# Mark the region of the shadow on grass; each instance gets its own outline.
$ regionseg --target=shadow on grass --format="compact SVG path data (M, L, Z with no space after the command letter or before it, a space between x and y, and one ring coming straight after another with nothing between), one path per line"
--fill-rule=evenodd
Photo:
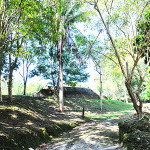
M8 96L4 96L3 101L4 102L0 102L0 149L15 150L22 150L27 149L30 147L35 148L39 145L44 142L48 142L53 136L57 136L63 132L69 130L70 130L78 124L69 123L67 124L61 123L63 124L59 124L53 121L51 121L52 117L57 119L56 120L70 119L69 118L69 116L64 116L66 115L60 113L55 109L57 105L54 99L47 100L39 98L34 98L27 96L14 96L13 98L13 102L8 102L7 97Z

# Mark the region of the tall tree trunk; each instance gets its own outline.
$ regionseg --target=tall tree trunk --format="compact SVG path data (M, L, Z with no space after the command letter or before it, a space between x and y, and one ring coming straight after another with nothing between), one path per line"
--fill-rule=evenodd
M125 84L127 88L129 94L133 104L134 108L136 111L139 117L140 115L141 117L142 111L143 103L140 99L139 104L138 106L137 102L137 98L134 94L129 83L127 82L125 82Z
M125 102L128 103L127 93L126 88L124 85L124 90L125 98Z
M2 102L2 94L1 81L1 69L0 71L0 102Z
M64 102L63 89L63 65L62 60L60 60L59 71L59 99L60 107L60 111L63 112L64 111L63 104L64 106Z
M9 100L12 101L12 71L10 71L9 75L8 86L8 90Z
M1 48L0 49L0 101L2 101L2 94L1 81L2 68L2 63L3 65L2 58L2 53ZM1 41L0 43L0 47L2 46ZM0 40L1 40L1 39L0 38Z
M24 82L24 91L23 95L26 95L26 82Z
M111 42L114 49L115 55L116 56L121 70L124 77L126 81L125 82L126 87L132 101L134 108L136 111L138 116L141 116L142 112L142 109L143 103L140 99L139 92L136 96L133 92L131 88L131 83L133 75L134 72L140 58L141 53L139 53L139 57L138 55L134 61L134 65L130 74L130 76L128 76L128 69L126 74L125 70L126 71L124 66L123 65L123 64L118 51L115 44L111 34L107 25L105 22L105 21L102 15L97 3L99 3L97 2L99 1L95 2L94 8L96 9L100 17L102 22L103 22L103 26L104 25L106 30ZM143 41L143 45L141 46L140 51L142 51L143 46L145 42L146 41ZM149 35L149 31L144 39L146 40ZM139 105L137 104L137 100L139 100Z
M24 90L23 95L26 95L26 87L28 75L28 69L27 67L26 77L25 74L25 62L23 58L23 74L21 75L23 79L24 85Z
M98 71L100 82L100 111L102 111L102 72L101 65L97 65L96 68L97 73Z
M11 52L9 55L9 73L8 86L8 96L10 101L12 101L12 77L13 73L11 59Z
M102 77L101 70L99 76L100 74L100 111L102 111Z
M64 102L63 87L63 66L62 55L63 51L62 44L63 46L62 41L62 36L61 36L58 47L59 51L59 108L62 113L64 110Z

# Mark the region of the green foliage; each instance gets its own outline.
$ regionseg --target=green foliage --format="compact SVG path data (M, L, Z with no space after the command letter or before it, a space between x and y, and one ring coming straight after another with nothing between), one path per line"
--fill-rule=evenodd
M78 50L75 52L71 54L71 50L70 50L66 48L63 55L63 64L64 66L63 77L65 84L72 85L74 85L75 86L77 82L84 82L88 78L88 74L84 72L87 67L86 63L82 60L80 60L81 55ZM38 62L37 66L32 72L32 76L37 75L37 76L42 75L44 78L49 80L52 85L54 84L55 82L55 86L57 85L58 81L59 63L57 59L57 55L56 50L51 48L47 54L47 56L45 52L45 55L40 55L38 58L39 61ZM76 57L76 53L78 53L77 55ZM54 80L54 83L53 82Z
M29 85L28 83L27 86L27 92L26 94L31 96L33 93L37 92L42 89L45 85L46 84L43 84L37 81L35 82L34 83L30 81ZM23 95L23 84L20 80L14 79L13 82L13 95ZM3 95L8 95L7 84L7 83L5 80L2 84L2 91ZM35 79L30 79L33 80Z
M143 17L144 19L137 23L138 33L136 37L136 42L134 43L135 47L135 53L137 53L140 49L143 44L142 50L144 53L143 52L142 57L144 57L146 65L148 63L148 59L150 55L149 50L148 52L149 46L149 38L146 39L144 44L143 45L144 38L145 40L146 34L147 34L149 30L150 18L150 7L149 5L143 14Z
M28 41L24 38L31 36L29 30L33 27L35 23L34 20L36 20L38 13L40 13L41 4L40 1L36 0L29 0L25 2L24 1L16 0L7 0L9 1L3 0L5 8L4 6L0 6L3 7L3 12L0 13L0 23L2 26L0 27L0 31L2 31L0 36L0 40L1 42L1 37L2 35L3 39L2 43L0 43L0 57L8 58L10 59L5 59L8 61L2 62L1 61L0 66L2 66L3 68L0 67L0 71L1 70L3 69L4 71L3 73L4 77L10 77L9 81L11 81L12 75L14 70L17 70L20 64L18 61L19 57L28 59L31 55L32 51L28 51L25 55L25 51L22 46L23 46L25 41ZM3 49L3 53L6 55L1 55L1 49ZM8 84L11 88L10 84L12 83L8 82ZM2 63L6 65L1 65L1 64ZM16 91L20 93L22 92Z
M143 101L150 100L150 86L149 75L147 79L143 84L143 89L142 87L141 97Z
M61 40L59 38L61 34L63 38L62 42L63 44L62 52L63 66L64 66L63 71L63 77L65 84L71 85L74 86L79 82L83 82L88 78L88 74L84 72L86 68L87 68L86 63L82 58L85 54L86 42L82 35L73 31L72 30L73 24L79 21L81 21L81 17L83 19L82 22L85 21L84 17L86 18L88 17L84 15L84 12L79 10L82 8L82 4L78 1L70 1L72 0L62 1L64 0L58 1L56 0L55 2L54 0L55 6L51 5L46 5L50 3L46 2L43 2L43 4L46 4L43 11L42 12L42 18L40 19L40 23L41 25L38 32L33 30L33 33L37 35L35 37L36 41L34 43L35 47L34 48L38 55L37 58L38 60L36 64L37 65L33 71L31 76L37 75L38 76L42 75L45 79L49 79L51 84L56 87L58 83L59 69L59 55L58 44ZM35 43L39 43L38 45Z
M41 83L35 82L37 83L33 83L29 82L31 83L27 86L27 95L31 95L30 96L34 93L40 91L45 85Z
M19 81L15 80L13 82L13 94L16 95L23 95L23 83Z
M99 63L97 60L97 66L100 65L102 69L101 68L102 80L103 89L102 93L104 93L101 95L104 95L108 97L110 98L108 99L117 99L121 97L124 97L124 90L125 86L123 82L124 82L123 77L121 71L116 64L107 58L100 56L98 57L101 57ZM99 77L97 77L96 80L96 85L98 90L100 91L100 84ZM114 60L115 60L114 56L110 54L110 55L106 53L107 55L108 56L112 58ZM99 68L97 67L96 67L97 69Z

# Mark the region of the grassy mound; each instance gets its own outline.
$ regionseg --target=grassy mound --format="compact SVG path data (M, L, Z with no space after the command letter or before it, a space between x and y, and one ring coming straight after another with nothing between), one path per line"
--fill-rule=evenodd
M66 99L65 105L66 103L66 105L71 107L75 109L73 110L79 111L79 110L81 111L84 106L85 112L85 117L88 119L103 119L101 120L109 119L120 116L121 114L128 113L129 110L133 110L133 106L130 104L125 103L121 101L115 100L102 100L103 106L103 108L101 112L100 109L100 104L99 100L91 99L75 99L71 98L73 99Z
M30 147L34 148L43 143L47 142L52 138L61 134L62 132L70 130L76 126L77 126L79 122L85 122L81 118L83 105L85 109L85 114L87 119L99 118L108 119L110 114L117 113L124 110L124 111L128 110L132 108L132 106L119 101L105 100L103 102L103 112L100 112L99 107L99 100L87 99L79 99L71 98L65 99L65 113L61 113L57 110L58 106L58 101L54 98L35 98L27 96L13 96L13 102L8 102L7 96L2 97L4 100L0 104L0 149L15 150L20 150L27 149ZM116 117L114 115L110 117Z
M35 148L39 145L44 142L48 142L52 137L57 136L63 132L69 130L78 125L72 122L67 124L63 123L58 123L54 121L51 121L51 115L52 115L58 110L55 110L57 104L55 100L56 99L46 99L34 98L27 96L15 96L13 100L11 103L7 101L7 97L4 97L4 100L0 105L0 149L15 150L20 150L27 149L30 147ZM59 120L59 115L58 118Z

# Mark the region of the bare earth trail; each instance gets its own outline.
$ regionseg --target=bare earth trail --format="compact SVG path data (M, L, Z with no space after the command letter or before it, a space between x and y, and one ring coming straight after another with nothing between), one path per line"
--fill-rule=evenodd
M132 116L136 112L133 110L129 110L131 111L127 111L128 113L120 115L119 117L112 118L110 119L98 118L90 120L85 123L83 123L76 127L71 131L66 133L63 133L60 137L52 139L52 140L49 144L36 148L36 150L124 150L124 148L119 145L118 142L118 124L119 122ZM144 104L144 112L148 111L149 113L150 109L150 104ZM77 119L75 115L74 118L77 122L76 118ZM67 115L67 114L68 113L64 114ZM69 115L71 115L70 112Z
M56 138L53 139L50 144L47 145L40 148L35 149L38 150L123 150L123 149L118 143L118 122L125 118L126 118L127 114L117 118L109 119L106 120L98 119L91 120L78 126L75 128L70 132L62 134L60 137Z

